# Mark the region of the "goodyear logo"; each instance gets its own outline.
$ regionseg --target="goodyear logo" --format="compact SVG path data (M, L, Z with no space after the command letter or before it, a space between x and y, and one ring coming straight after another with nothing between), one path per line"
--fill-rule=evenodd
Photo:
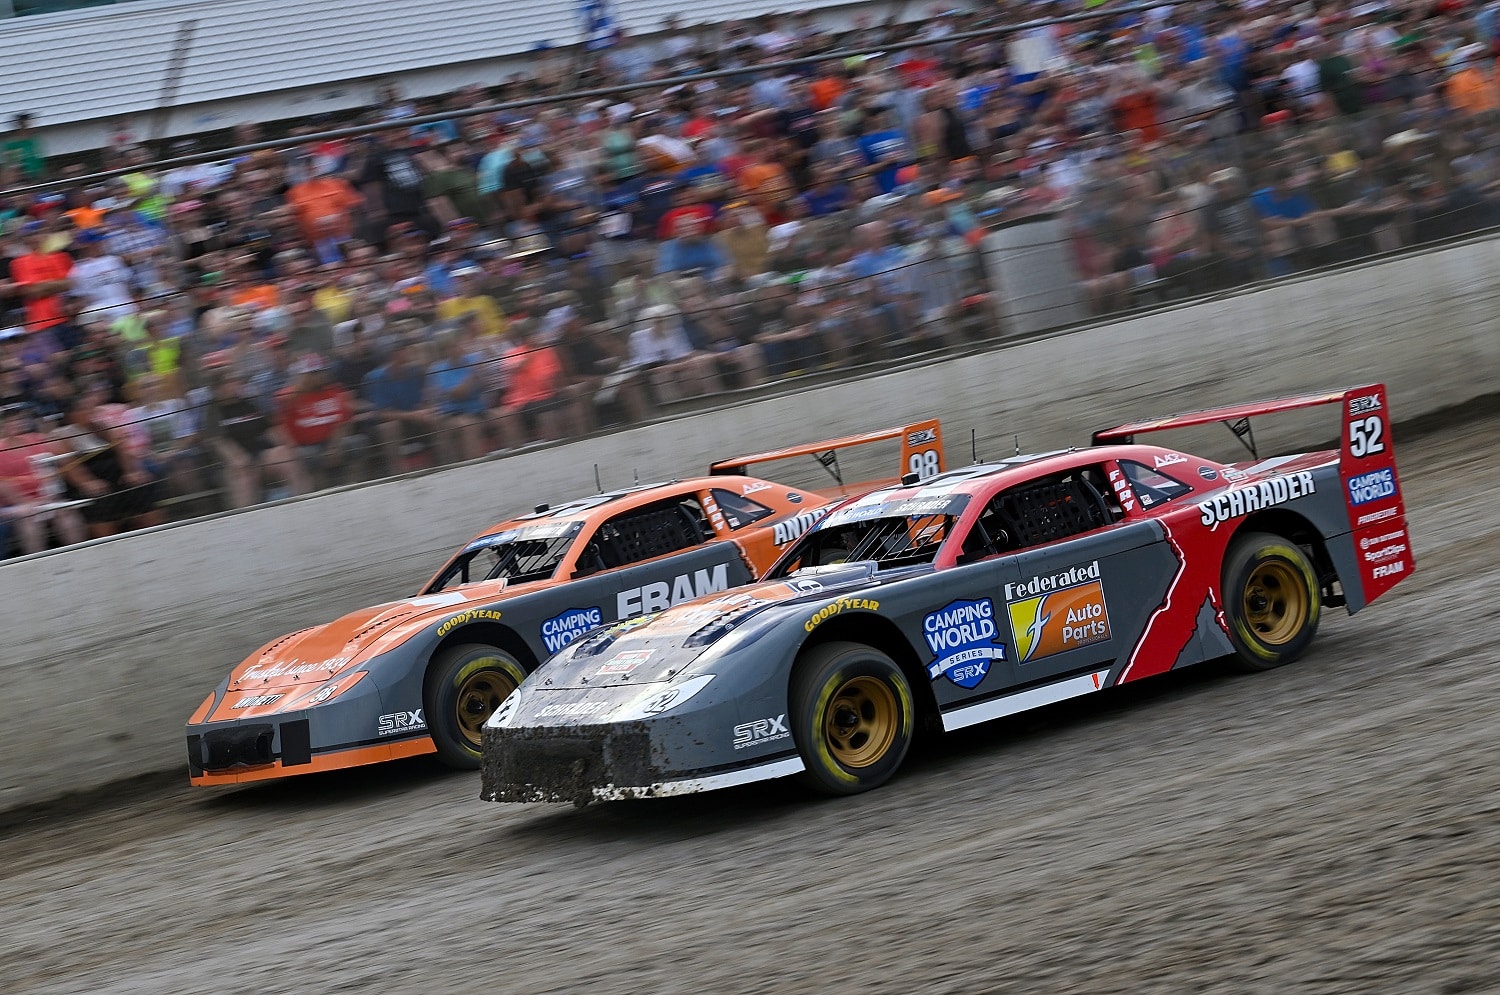
M957 600L925 616L923 623L924 636L936 659L928 667L929 677L935 680L943 674L960 687L971 689L979 684L987 674L993 660L1005 660L1005 646L995 641L998 635L993 601L988 598L976 600Z
M805 630L809 632L828 619L847 610L879 610L880 604L877 600L861 598L841 598L817 611L804 625Z
M1107 606L1101 581L1092 581L1012 603L1008 606L1019 662L1024 663L1107 640L1111 637Z
M474 621L487 620L499 621L502 617L502 613L496 610L482 609L475 609L462 612L449 618L438 627L437 634L440 638L446 635L458 626Z

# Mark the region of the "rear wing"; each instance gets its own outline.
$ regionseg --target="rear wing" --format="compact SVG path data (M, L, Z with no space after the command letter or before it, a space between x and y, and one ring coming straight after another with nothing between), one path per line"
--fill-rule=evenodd
M916 423L798 445L720 460L711 464L710 473L716 475L745 475L752 465L811 455L832 477L838 486L825 492L832 496L856 493L891 483L908 474L916 474L919 481L938 474L946 469L939 420L932 419ZM837 456L840 450L898 438L901 445L899 469L891 479L850 484L844 480Z
M1371 602L1415 570L1394 456L1386 385L1370 384L1333 391L1200 410L1118 426L1093 433L1093 444L1132 443L1136 435L1221 421L1258 457L1249 421L1250 417L1331 404L1341 404L1339 468L1366 603Z
M1366 393L1377 388L1373 386L1291 396L1284 398L1197 410L1118 426L1093 432L1092 442L1094 446L1117 443L1133 444L1136 435L1159 431L1223 422L1258 459L1253 434L1249 421L1251 417L1336 403L1353 393ZM1384 385L1376 385L1383 393Z

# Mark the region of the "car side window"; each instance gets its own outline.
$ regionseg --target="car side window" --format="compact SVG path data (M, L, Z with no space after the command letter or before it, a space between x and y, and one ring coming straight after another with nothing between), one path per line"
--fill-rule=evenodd
M1088 467L1024 483L1005 490L990 501L979 521L997 552L1013 552L1061 540L1113 524L1121 518L1120 510L1107 502L1102 487L1106 479L1100 467Z
M1160 470L1135 461L1121 460L1119 465L1143 507L1149 507L1169 501L1191 492L1192 488Z
M731 530L737 530L774 514L773 509L742 495L727 490L715 488L710 493L723 515L726 523Z
M609 569L689 549L702 544L714 535L696 495L660 501L613 516L601 525L592 540L603 568Z

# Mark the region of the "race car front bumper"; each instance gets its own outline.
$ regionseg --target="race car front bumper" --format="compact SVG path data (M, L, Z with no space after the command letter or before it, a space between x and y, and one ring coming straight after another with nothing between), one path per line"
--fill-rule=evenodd
M481 775L481 799L499 802L570 802L580 806L596 801L660 797L704 791L795 774L805 767L793 749L772 757L760 756L751 761L691 770L664 760L659 747L653 751L650 723L640 721L610 724L519 728L486 727Z

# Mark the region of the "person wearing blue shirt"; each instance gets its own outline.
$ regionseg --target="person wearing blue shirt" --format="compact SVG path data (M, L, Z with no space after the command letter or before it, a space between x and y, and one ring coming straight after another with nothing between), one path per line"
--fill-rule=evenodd
M433 401L435 419L439 426L438 439L441 449L445 449L445 462L454 459L476 459L487 452L483 437L483 418L486 412L483 370L484 357L476 352L467 352L464 343L457 334L450 333L438 338L439 358L428 366L426 385L427 394ZM455 447L450 444L455 435L459 444Z
M727 256L718 244L705 236L705 225L701 218L693 215L684 215L678 218L674 236L662 244L658 257L657 270L659 274L680 273L696 270L709 279L715 279L729 263Z
M386 364L370 372L364 379L363 395L371 409L380 439L388 474L403 472L403 448L432 448L437 420L425 401L426 373L416 356L414 342L400 342L395 346Z
M900 167L910 163L912 159L907 142L902 132L893 125L891 111L881 110L873 115L868 128L857 141L867 164L871 166L875 181L882 193L892 193L899 182L897 176Z
M1293 186L1289 171L1282 169L1275 174L1272 185L1257 190L1251 197L1251 205L1263 221L1267 232L1267 268L1271 276L1290 274L1295 268L1295 258L1303 242L1303 231L1318 208L1313 200L1303 189Z

